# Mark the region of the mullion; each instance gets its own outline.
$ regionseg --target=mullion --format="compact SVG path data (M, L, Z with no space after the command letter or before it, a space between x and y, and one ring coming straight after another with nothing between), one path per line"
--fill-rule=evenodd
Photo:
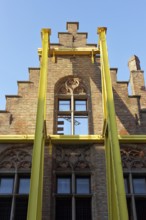
M76 218L76 199L84 199L89 201L89 199L91 204L91 196L90 192L91 182L90 178L87 174L85 175L75 175L75 174L73 171L72 174L63 175L65 174L63 172L62 175L57 175L56 178L56 193L57 191L55 205L56 206L55 219L57 220L59 219L58 215L58 211L60 214L60 209L58 204L62 204L58 202L62 200L66 201L65 200L65 198L71 199L71 220L75 220ZM77 187L76 180L78 178L85 179L89 179L89 193L77 194L76 187ZM66 178L70 178L70 193L62 192L60 192L59 187L59 179L68 179ZM91 213L91 207L90 206L89 212ZM91 214L90 215L90 220L91 218ZM59 211L58 209L59 207ZM63 219L64 220L64 216Z
M12 194L12 198L11 213L10 220L14 220L15 218L15 196L17 192L17 187L18 175L19 174L15 173L14 180L13 190Z
M16 206L16 202L17 202L18 205L20 203L16 201L17 199L18 198L20 198L23 203L24 204L25 202L25 205L28 199L28 194L26 195L19 195L18 187L19 187L18 183L19 177L17 171L14 172L9 173L5 172L2 172L2 174L1 178L11 178L13 179L12 192L7 194L8 193L4 194L0 194L0 201L4 201L4 202L7 206L9 203L9 207L7 207L7 209L9 208L10 209L10 213L9 220L16 220L16 211L17 213L16 209L17 208ZM24 177L24 172L20 172L20 174L22 173ZM27 208L27 204L24 208L24 205L23 204L23 207L24 209L26 206ZM23 198L25 201L23 202ZM0 213L2 214L2 212ZM0 216L2 217L4 216ZM21 219L23 219L22 217ZM27 176L28 178L28 175ZM7 212L8 214L8 211ZM26 215L26 212L25 213Z
M141 205L138 204L142 202L142 198L145 203L146 204L146 193L142 192L144 193L138 193L137 189L136 188L136 187L140 187L140 184L139 186L135 184L133 180L136 179L145 179L145 187L146 185L146 179L145 175L141 175L144 174L142 172L139 176L136 172L132 173L130 171L129 175L129 179L128 177L129 181L128 180L129 184L129 190L130 190L127 195L127 200L129 209L130 213L129 211L129 218L134 220L138 220L142 218L143 219L145 219L145 211L146 209L144 208L143 209L141 208L143 210L141 210L138 208L142 206ZM131 206L130 204L129 202L130 202L131 200ZM130 212L130 207L131 207L131 211ZM143 212L144 212L144 214L140 213ZM146 205L145 206L144 204L143 207L145 207ZM135 186L135 191L134 189ZM129 201L128 203L128 199ZM131 215L132 213L132 217Z

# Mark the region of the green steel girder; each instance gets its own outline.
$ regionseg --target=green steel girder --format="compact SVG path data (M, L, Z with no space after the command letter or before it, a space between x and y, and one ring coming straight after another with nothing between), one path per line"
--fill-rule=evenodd
M104 136L98 135L47 135L45 139L46 143L47 143L51 141L53 143L77 143L75 142L82 143L86 142L95 143L104 143ZM34 135L0 135L0 143L33 143L34 139ZM146 143L146 135L118 135L119 142L122 143L128 144L129 143Z
M106 27L98 28L99 39L99 43L101 56L101 69L102 87L103 109L104 117L104 121L105 127L104 125L103 133L105 136L104 140L105 144L106 160L107 185L108 199L108 212L109 220L128 220L128 213L126 200L126 196L124 187L124 183L122 165L121 159L120 150L116 120L115 108L113 96L112 86L109 63L108 58L108 54L106 40Z

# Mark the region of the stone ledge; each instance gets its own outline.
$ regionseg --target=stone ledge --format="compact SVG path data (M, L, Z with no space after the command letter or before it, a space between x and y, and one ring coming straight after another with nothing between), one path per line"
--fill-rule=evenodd
M139 98L140 100L141 96L139 95L128 95L129 98Z
M18 85L20 83L24 83L33 84L33 82L29 81L17 81Z
M0 113L11 113L9 111L5 110L0 110Z
M40 70L40 67L29 67L28 70Z
M22 96L16 95L5 95L6 98L22 98Z
M129 81L117 81L117 83L122 84L129 84Z

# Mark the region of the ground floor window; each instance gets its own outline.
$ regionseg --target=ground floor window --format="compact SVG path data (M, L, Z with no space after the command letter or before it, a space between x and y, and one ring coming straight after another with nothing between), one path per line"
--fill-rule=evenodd
M127 204L128 208L129 220L145 220L146 218L146 174L140 173L125 173L124 178L126 195L127 197Z
M30 175L27 173L15 173L7 174L3 173L1 174L0 175L0 219L11 220L26 220L27 216L27 212L28 198L30 183Z
M91 183L90 176L88 175L81 175L71 174L69 175L57 175L56 180L56 212L55 210L56 215L55 219L58 220L90 220L92 219L91 214Z

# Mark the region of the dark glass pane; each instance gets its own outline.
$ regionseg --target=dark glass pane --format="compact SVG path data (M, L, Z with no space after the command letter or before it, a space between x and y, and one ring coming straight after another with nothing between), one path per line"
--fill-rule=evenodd
M68 177L58 177L57 180L57 193L64 194L68 194L72 191L70 190L71 188L71 179Z
M134 193L137 194L146 194L146 183L145 178L133 178L133 183Z
M3 220L10 220L11 207L12 199L10 198L6 198L2 197L4 198L0 198L0 219Z
M19 197L21 198L16 198L15 211L15 218L13 219L18 220L26 220L27 218L27 213L28 199L27 197Z
M58 116L58 121L57 130L57 134L59 134L70 135L71 133L71 117L69 116Z
M137 220L145 220L146 218L146 199L142 198L144 199L140 198L137 198L139 199L135 199L136 209L137 216Z
M7 178L3 177L1 178L0 179L0 194L11 194L13 191L13 185L14 179L12 178Z
M72 218L72 207L71 198L57 198L56 201L56 220L71 220Z
M59 111L70 111L70 100L59 100Z
M19 178L19 186L18 193L21 194L29 194L30 184L30 178L26 178L22 177L24 178Z
M124 177L124 182L126 195L127 194L129 193L129 184L128 177Z
M89 198L77 198L76 201L76 205L75 203L76 207L76 220L91 220L91 199Z
M87 101L85 100L75 100L75 111L86 111L87 109Z
M133 220L133 216L132 207L131 198L127 198L127 204L128 212L129 220Z
M87 178L83 177L85 178L78 177L80 178L76 178L76 193L79 194L89 194L90 192L90 180L87 176Z
M88 133L88 117L86 116L76 116L74 119L74 123L75 135L87 135Z

